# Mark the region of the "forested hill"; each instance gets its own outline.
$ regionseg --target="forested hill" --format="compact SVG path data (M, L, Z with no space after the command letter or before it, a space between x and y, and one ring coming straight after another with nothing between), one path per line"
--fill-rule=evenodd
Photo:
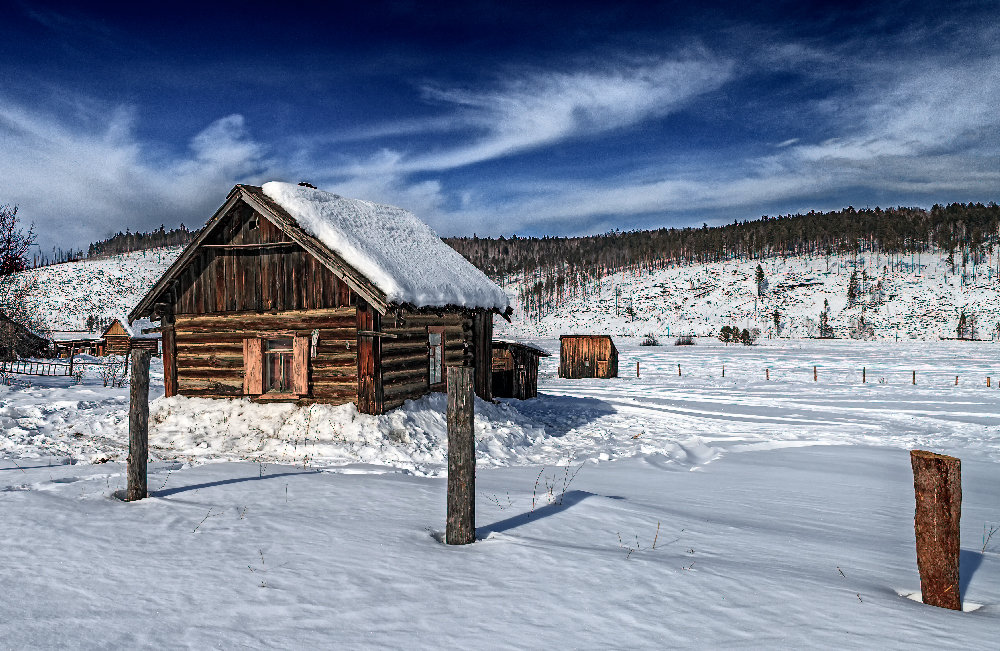
M132 232L118 233L106 239L90 244L86 257L105 256L164 247L185 245L192 241L198 232L189 230L182 223L177 229L166 230L162 224L158 229L148 233Z
M582 237L504 238L445 238L446 242L493 278L501 280L521 274L530 274L558 269L560 274L602 275L629 268L660 268L674 263L711 262L736 258L754 258L775 255L849 253L863 251L898 253L938 249L970 255L981 255L1000 241L1000 207L992 201L987 205L957 203L925 209L900 207L856 210L852 207L837 211L767 217L722 226L621 232Z

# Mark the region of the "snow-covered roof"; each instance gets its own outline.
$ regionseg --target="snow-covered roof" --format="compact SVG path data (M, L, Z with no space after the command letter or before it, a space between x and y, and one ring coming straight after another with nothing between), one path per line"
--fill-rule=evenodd
M302 229L317 239L360 273L385 294L387 302L422 307L454 306L506 310L510 304L506 293L483 273L440 239L433 230L408 211L400 208L344 197L317 189L280 182L269 182L262 186L263 193L291 215Z
M117 320L132 339L156 339L161 337L161 333L148 333L142 331L145 329L150 329L158 327L159 323L144 317L136 319L130 323L127 316L119 314L112 318L111 325L113 325ZM103 331L106 333L110 326Z

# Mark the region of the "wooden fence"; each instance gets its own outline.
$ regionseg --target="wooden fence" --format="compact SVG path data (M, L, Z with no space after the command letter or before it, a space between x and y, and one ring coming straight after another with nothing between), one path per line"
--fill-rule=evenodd
M71 376L73 371L73 363L69 364L26 360L8 360L6 361L0 361L0 372L5 373L19 374L41 376Z

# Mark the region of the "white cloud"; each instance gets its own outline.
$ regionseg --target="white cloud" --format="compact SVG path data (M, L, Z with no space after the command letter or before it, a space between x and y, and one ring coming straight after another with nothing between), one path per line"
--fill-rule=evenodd
M32 111L0 98L0 202L17 204L25 221L34 221L43 244L85 248L92 240L118 230L146 228L183 221L195 225L208 216L232 184L268 167L262 147L247 136L241 115L231 115L213 122L192 138L187 151L172 156L143 143L135 136L135 112L125 107L96 108L82 101L87 110L68 117Z

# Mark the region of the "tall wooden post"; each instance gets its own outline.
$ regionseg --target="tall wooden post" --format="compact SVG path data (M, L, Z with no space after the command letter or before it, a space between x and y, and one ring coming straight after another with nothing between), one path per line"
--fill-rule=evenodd
M817 368L815 365L814 368L814 381L818 381Z
M636 375L638 379L640 376L640 362L638 361L636 361Z
M862 379L862 383L866 383L866 369L867 368L863 367Z
M131 362L129 427L129 452L127 460L127 484L126 501L137 501L147 496L148 421L148 402L150 351L143 349L133 349L130 354Z
M678 376L680 376L682 375L681 370L681 366L682 365L678 364Z
M448 481L446 543L453 545L467 544L475 541L475 464L473 369L468 367L447 367L447 393L448 397L447 418L448 440Z
M961 461L957 458L921 450L911 450L911 457L916 501L915 518L915 531L918 569L920 577L923 602L927 604L961 611L959 560L960 554L961 479Z
M914 369L912 372L912 384L915 385L916 383L916 374Z

